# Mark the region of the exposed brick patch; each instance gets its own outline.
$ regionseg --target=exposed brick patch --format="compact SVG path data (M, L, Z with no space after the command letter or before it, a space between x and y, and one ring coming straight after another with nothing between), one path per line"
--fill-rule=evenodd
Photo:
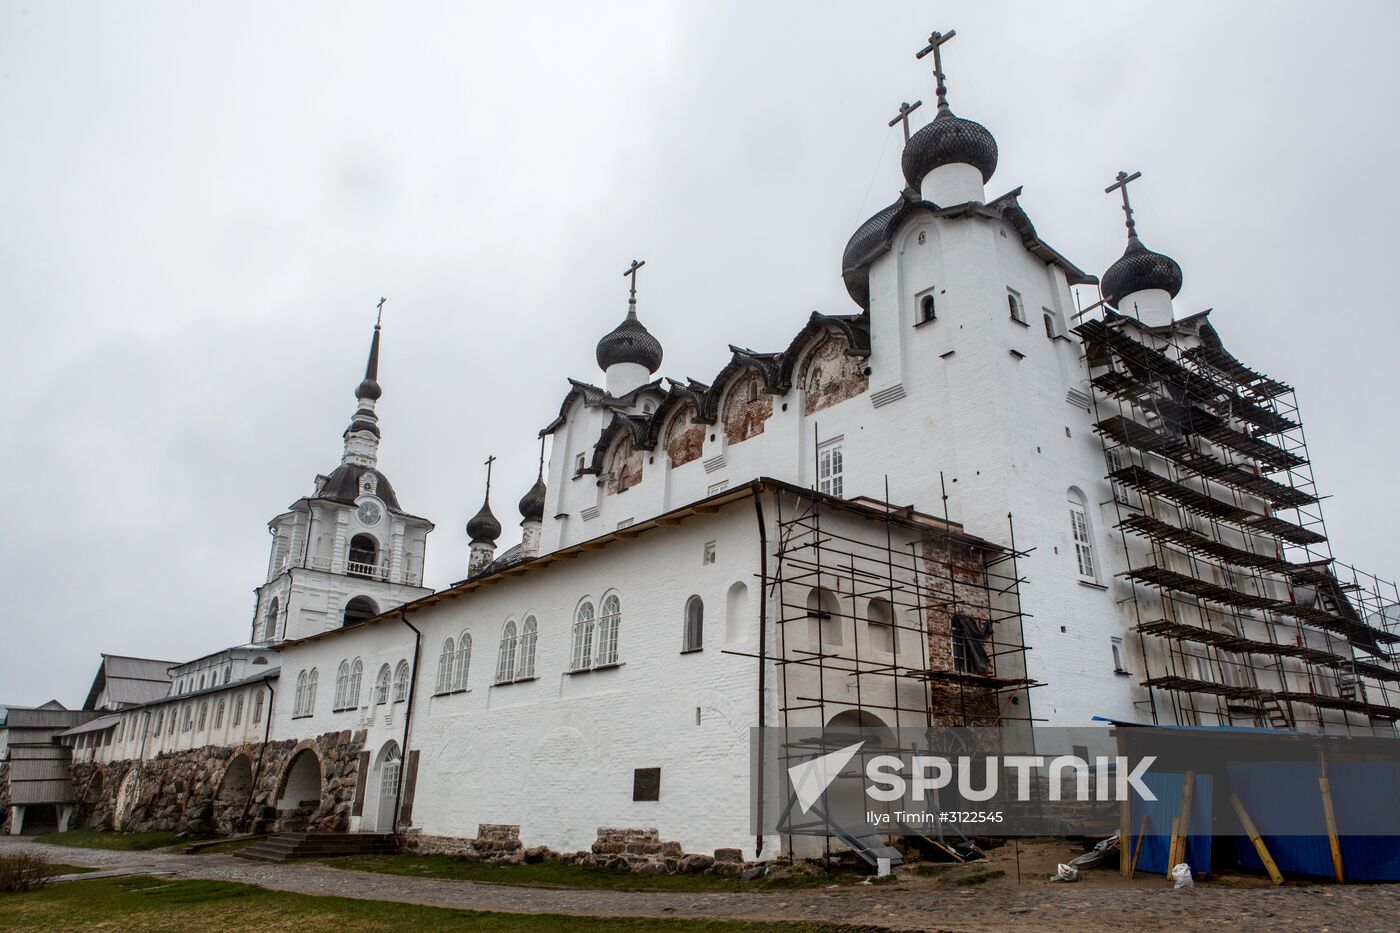
M666 428L664 446L672 467L678 467L697 459L702 455L706 429L704 425L694 423L693 419L697 413L694 403L686 403L671 419Z
M923 562L930 586L941 597L925 609L930 670L954 671L953 642L951 624L952 615L957 612L985 622L990 616L989 592L986 586L986 572L981 553L966 546L939 541L926 540L923 545ZM935 724L942 726L983 726L995 724L998 718L997 694L989 688L932 682L930 686L930 701ZM988 674L995 675L997 658L990 659ZM985 646L989 655L995 655L995 648L990 638Z
M726 439L729 444L736 444L763 433L765 423L773 414L773 397L763 391L762 379L757 372L750 372L732 382L726 396L723 419Z
M844 335L834 332L830 332L808 352L801 365L798 381L804 391L804 412L809 415L866 392L869 386L869 378L865 371L866 365L863 359L848 355L849 343Z
M633 438L629 435L624 435L614 447L611 455L606 488L606 494L615 494L623 492L641 482L643 469L642 458L642 451L636 449Z

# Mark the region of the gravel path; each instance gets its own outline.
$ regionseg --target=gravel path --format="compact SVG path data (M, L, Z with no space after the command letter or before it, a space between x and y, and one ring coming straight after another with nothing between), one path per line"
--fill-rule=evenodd
M978 869L1005 869L1008 875L979 885L955 885L955 875L937 878L911 877L892 884L768 892L632 892L578 889L566 890L425 879L338 869L315 863L270 864L241 860L228 855L190 855L99 850L45 845L10 837L0 837L0 853L26 851L55 862L109 869L149 868L187 878L236 881L284 891L477 910L598 916L685 917L842 922L904 930L995 931L1011 929L1083 933L1089 927L1161 931L1216 929L1394 931L1400 923L1400 885L1287 885L1278 889L1251 881L1202 883L1191 891L1175 892L1159 875L1127 882L1111 871L1090 872L1085 881L1070 885L1049 884L1038 866L1065 853L1058 851L1036 852L1023 845L1021 855L1026 872L1020 885L1015 881L1010 846L996 851Z

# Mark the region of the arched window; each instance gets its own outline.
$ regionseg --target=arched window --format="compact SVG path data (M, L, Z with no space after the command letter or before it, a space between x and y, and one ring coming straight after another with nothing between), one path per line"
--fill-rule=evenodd
M334 711L346 708L346 697L348 692L350 667L347 659L343 660L338 668L333 706Z
M277 631L277 626L279 611L279 601L278 597L274 596L269 603L266 617L264 622L263 637L263 641L271 641L275 639Z
M252 718L252 722L257 723L261 723L263 716L265 692L259 689L255 695Z
M349 575L364 577L374 577L377 573L377 564L378 542L370 535L362 533L354 536L350 541L348 562L346 571Z
M684 651L700 651L703 647L703 624L704 608L702 599L696 594L688 600L685 607L684 636Z
M935 297L931 294L925 294L920 301L920 322L928 322L936 319Z
M151 734L156 737L160 735L164 725L165 710L162 709L157 711L156 717L154 721L154 725Z
M397 666L395 677L394 694L394 698L395 702L402 702L407 699L409 688L409 666L407 660L401 660Z
M839 646L843 642L839 602L833 592L822 587L815 587L810 591L807 599L808 615L810 622L811 641L815 645L824 645Z
M1093 539L1093 531L1084 494L1077 488L1071 487L1068 492L1068 503L1072 536L1075 552L1079 577L1086 582L1097 582L1097 572Z
M587 669L592 666L594 635L594 608L590 602L584 602L578 609L573 630L573 641L571 663L571 668L575 670Z
M225 699L221 698L217 702L214 721L214 729L222 728L224 720L225 710Z
M462 690L466 689L472 646L472 640L469 633L463 632L458 640L452 682L454 690Z
M306 691L308 676L306 671L302 670L298 675L294 698L293 711L293 717L296 718L305 715L306 695Z
M343 618L343 625L348 626L364 621L379 614L377 604L371 599L365 596L357 596L349 601L345 606Z
M231 665L226 665L223 674L223 683L227 684L231 681L232 667Z
M604 600L598 626L596 665L614 664L618 662L618 642L620 622L620 601L616 595L610 595Z
M1047 338L1054 339L1058 334L1057 326L1052 312L1046 309L1043 313L1044 326Z
M391 670L387 663L381 666L376 679L375 694L375 705L381 705L388 702L389 691L391 676Z
M352 664L350 678L346 698L347 708L353 709L358 707L363 669L362 659L356 658Z
M453 667L455 658L455 641L450 637L444 641L439 658L435 688L435 693L440 694L448 693L453 689L452 684Z
M235 700L231 725L237 727L241 725L243 712L245 704L245 698L240 694Z
M203 731L206 727L208 719L208 715L209 703L206 701L199 704L198 730Z
M512 619L505 624L499 646L496 679L496 683L508 683L514 679L518 640L516 623Z
M870 600L867 610L868 640L872 650L884 652L893 652L895 647L895 633L891 603L883 598L875 598Z
M311 716L314 712L317 688L318 676L317 669L313 668L308 675L307 688L306 706L304 715Z
M537 623L534 616L527 616L523 624L520 637L517 679L528 679L535 677L535 661L537 634Z
M183 724L182 731L188 732L192 730L194 725L193 710L193 704L187 704L184 709Z

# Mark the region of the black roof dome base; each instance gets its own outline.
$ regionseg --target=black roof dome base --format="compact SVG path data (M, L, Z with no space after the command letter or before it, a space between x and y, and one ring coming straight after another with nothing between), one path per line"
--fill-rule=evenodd
M944 106L933 120L912 136L904 148L900 166L908 184L917 191L928 173L941 166L959 163L969 164L979 170L984 184L994 175L998 160L998 149L995 139L987 128L977 122L960 118Z
M600 368L605 371L611 366L618 363L635 363L646 367L649 373L655 373L660 367L663 357L663 351L660 343L642 324L633 309L629 309L627 317L615 329L600 340L596 349L596 360Z
M1102 277L1101 284L1103 296L1110 306L1117 308L1122 300L1133 293L1148 289L1162 289L1175 299L1183 284L1183 274L1180 266L1171 257L1149 250L1136 235L1131 235L1123 255L1111 265Z

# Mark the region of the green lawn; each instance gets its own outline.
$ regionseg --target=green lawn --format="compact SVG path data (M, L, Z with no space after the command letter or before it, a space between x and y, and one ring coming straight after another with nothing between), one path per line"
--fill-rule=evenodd
M560 862L500 866L443 855L383 855L348 856L325 859L323 863L333 867L416 877L542 887L651 891L750 891L781 890L861 881L867 876L847 875L820 875L778 880L759 879L751 881L703 874L641 876L632 873Z
M136 930L146 933L182 933L189 930L228 929L318 931L330 933L412 929L503 933L507 931L602 933L606 931L662 931L666 933L760 933L765 930L792 933L834 933L839 927L809 924L773 924L707 920L676 920L527 915L452 910L386 902L314 896L272 891L248 885L213 881L175 881L146 877L125 877L55 884L37 892L0 895L0 931Z
M34 841L46 844L98 849L144 851L167 847L183 841L177 834L170 832L123 833L86 829L78 829L59 833L50 833L36 837Z

